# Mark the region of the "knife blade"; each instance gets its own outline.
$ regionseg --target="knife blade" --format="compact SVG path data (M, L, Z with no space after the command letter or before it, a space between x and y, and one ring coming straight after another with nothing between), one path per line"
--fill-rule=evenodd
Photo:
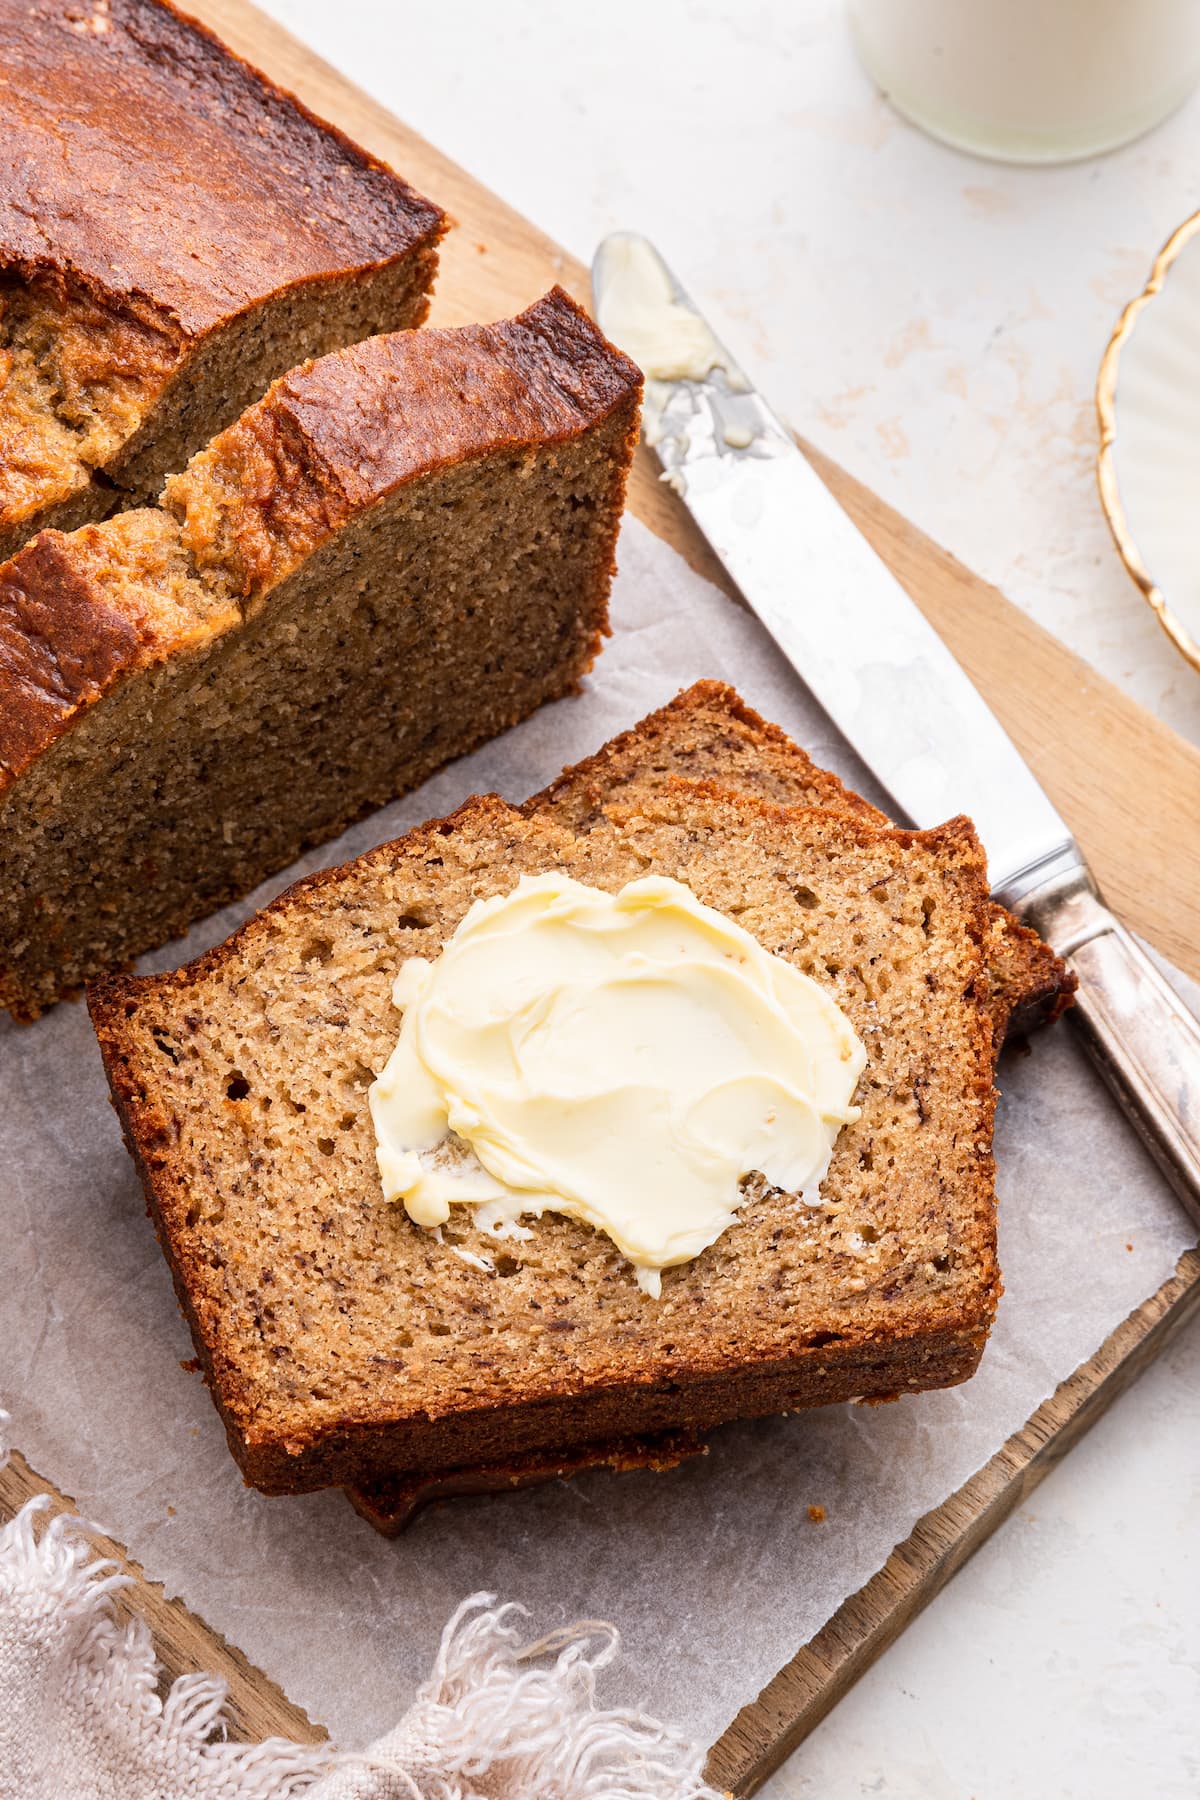
M1186 1206L1200 1220L1200 1025L1102 900L1071 833L983 698L890 570L861 535L647 239L618 232L599 245L591 277L600 328L642 367L647 379L642 429L664 472L745 598L826 712L895 801L897 815L922 828L962 812L972 818L989 859L993 894L1041 934L1074 969L1080 984L1072 1014L1100 1068Z

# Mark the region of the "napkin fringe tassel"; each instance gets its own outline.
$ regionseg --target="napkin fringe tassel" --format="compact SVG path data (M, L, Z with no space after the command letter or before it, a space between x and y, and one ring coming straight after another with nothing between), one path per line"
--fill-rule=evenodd
M253 1746L226 1742L226 1683L212 1674L181 1675L163 1696L151 1634L141 1616L119 1618L112 1597L132 1583L111 1560L95 1555L83 1520L60 1514L37 1530L50 1501L38 1495L0 1530L0 1766L29 1800L62 1794L64 1777L81 1800L185 1794L217 1800L395 1800L678 1800L717 1800L702 1778L702 1754L678 1734L638 1711L597 1709L596 1677L618 1655L619 1635L609 1623L586 1621L522 1646L519 1626L525 1609L480 1592L462 1603L446 1626L434 1669L400 1724L367 1752L357 1753L272 1739Z

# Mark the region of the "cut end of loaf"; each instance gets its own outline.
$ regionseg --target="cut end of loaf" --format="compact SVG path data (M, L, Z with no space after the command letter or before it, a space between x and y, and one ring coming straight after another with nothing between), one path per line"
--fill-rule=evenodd
M491 325L380 336L291 370L163 488L163 505L179 522L183 544L205 578L253 604L352 516L407 484L489 455L506 444L514 450L564 448L612 420L617 426L614 461L623 471L635 446L642 378L637 366L610 345L563 289L556 287L515 319Z
M440 768L579 684L602 644L627 469L636 443L640 376L557 291L514 322L459 332L401 333L315 361L279 384L169 488L165 507L135 511L72 534L46 533L0 569L0 835L0 1003L26 1019L104 969L124 965Z

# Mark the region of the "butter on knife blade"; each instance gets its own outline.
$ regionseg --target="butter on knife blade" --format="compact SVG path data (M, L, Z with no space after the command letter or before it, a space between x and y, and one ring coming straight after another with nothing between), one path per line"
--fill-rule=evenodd
M662 414L670 397L669 383L683 380L700 381L719 368L731 393L748 391L749 383L699 313L677 299L670 273L646 240L634 234L615 234L605 241L604 311L600 323L604 332L638 363L646 379L643 430L644 441L652 447L662 439ZM755 435L749 425L726 420L723 435L730 447L746 448Z
M896 580L820 481L787 431L707 325L650 243L624 232L602 244L592 270L600 327L642 365L652 384L645 405L644 435L705 535L755 611L811 690L895 800L899 814L922 827L961 813L971 815L990 856L993 883L1002 887L1071 847L1070 833L984 701ZM704 355L662 356L662 338L684 318L698 322L686 332L688 348L704 343ZM750 433L748 446L729 442L730 424ZM701 368L702 373L667 375L670 366Z
M724 380L714 385L714 391L729 397L719 420L723 442L730 448L746 448L754 441L754 420L741 416L733 396L749 394L750 384L726 348L717 339L706 322L688 303L678 298L672 276L646 239L631 233L617 233L605 240L601 253L604 259L604 301L599 321L605 333L638 363L646 379L643 416L643 439L651 448L661 443L673 382L703 380L719 371ZM677 487L671 469L664 469L664 478Z

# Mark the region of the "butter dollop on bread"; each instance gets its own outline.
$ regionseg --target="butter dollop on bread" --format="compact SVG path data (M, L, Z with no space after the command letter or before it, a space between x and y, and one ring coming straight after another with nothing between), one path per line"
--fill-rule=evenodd
M368 1094L385 1199L400 1201L416 1223L437 1229L471 1206L475 1223L503 1235L531 1235L521 1219L558 1211L605 1232L624 1254L642 1291L658 1299L663 1269L690 1261L736 1222L745 1181L753 1175L816 1205L838 1131L858 1115L852 1101L866 1052L824 985L766 949L732 918L700 903L687 885L671 876L643 875L612 893L555 872L522 876L511 892L476 901L435 959L408 957L392 986L393 1003L404 1013L395 1050Z

